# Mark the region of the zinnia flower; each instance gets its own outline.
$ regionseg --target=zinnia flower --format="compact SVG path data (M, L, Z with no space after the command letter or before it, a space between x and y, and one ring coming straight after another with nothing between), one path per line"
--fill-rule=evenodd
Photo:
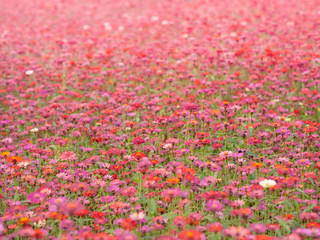
M220 203L220 202L216 200L211 200L213 201L209 201L207 204L206 209L207 211L215 213L218 212L222 211L224 207L224 205Z
M191 230L186 230L182 231L179 235L179 239L184 240L200 240L201 238L201 232L196 230L190 229Z
M266 179L258 183L264 188L269 188L275 186L277 184L274 180L270 180Z
M69 161L76 160L77 158L76 154L74 152L70 151L65 151L67 152L62 152L64 153L60 154L60 159L65 161Z
M34 128L29 131L33 133L40 131L39 130L38 128Z
M35 192L36 193L31 193L27 198L30 202L35 203L40 203L44 201L46 196L46 195L41 193Z

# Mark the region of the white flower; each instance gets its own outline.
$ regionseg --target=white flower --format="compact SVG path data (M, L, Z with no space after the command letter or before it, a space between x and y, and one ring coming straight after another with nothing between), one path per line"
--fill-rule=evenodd
M168 144L165 144L161 147L164 149L171 149L173 147L171 143L166 143Z
M35 72L32 70L28 70L24 73L27 75L31 75Z
M104 29L107 31L111 31L112 29L112 27L110 23L108 22L104 22L103 25L104 25Z
M159 19L159 17L157 16L152 16L151 21L158 21Z
M22 168L26 168L30 163L25 161L21 162L17 165Z
M266 179L258 183L264 188L269 188L274 186L278 183L275 182L277 181Z
M129 216L132 220L136 221L140 221L144 219L145 215L143 212L139 212L141 213L134 213Z
M39 130L38 128L34 128L29 131L33 133L40 131Z
M160 23L163 25L168 25L170 23L166 20L164 20Z
M46 221L47 220L39 220L39 221L34 223L35 226L39 228L43 227L44 225L45 227Z

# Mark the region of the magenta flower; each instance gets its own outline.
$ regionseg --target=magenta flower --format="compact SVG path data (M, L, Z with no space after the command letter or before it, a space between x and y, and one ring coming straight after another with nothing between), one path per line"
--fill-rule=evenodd
M34 192L36 193L31 193L31 194L27 196L27 199L32 203L36 203L34 204L40 203L44 201L46 197L46 195L42 193Z
M141 137L135 137L132 141L133 144L135 145L139 145L145 143L145 140Z

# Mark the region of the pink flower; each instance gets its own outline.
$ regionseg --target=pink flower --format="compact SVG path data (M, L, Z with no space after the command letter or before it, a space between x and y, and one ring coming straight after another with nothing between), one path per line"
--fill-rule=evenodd
M60 159L64 161L73 161L77 160L77 158L76 154L72 151L65 151L67 152L62 152L64 153L60 154Z
M135 145L139 145L145 143L145 140L141 137L135 137L132 141L133 144Z
M40 203L44 201L46 197L46 195L42 193L34 192L36 193L32 193L27 197L30 202L33 203Z
M216 213L217 212L223 211L224 205L220 203L220 202L216 200L211 200L213 201L209 201L207 204L206 210L210 212Z
M223 231L223 235L227 237L232 237L238 239L243 238L250 234L251 234L250 230L241 226L238 227L232 226Z

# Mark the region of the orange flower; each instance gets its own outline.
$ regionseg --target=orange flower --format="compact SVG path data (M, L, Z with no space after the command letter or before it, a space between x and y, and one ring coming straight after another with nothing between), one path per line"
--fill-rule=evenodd
M256 240L272 240L272 237L265 235L256 235Z
M182 231L179 235L179 239L184 240L200 240L201 238L201 232L196 230L190 229L191 230L186 230Z
M227 100L224 100L223 102L224 106L225 104L226 106L230 104L231 103Z
M261 168L262 166L263 168L263 164L261 163L254 162L253 164L252 162L252 166L257 169Z
M6 151L7 152L2 152L0 155L3 157L8 157L12 154L11 153Z
M21 157L17 156L13 156L11 157L7 157L6 159L7 161L12 163L15 164L16 164L22 161L24 159Z
M188 224L192 226L196 226L199 225L199 221L195 219L188 217L187 216L186 220Z
M163 202L170 203L172 200L172 198L167 197L163 197L162 201L163 199Z
M172 184L178 184L180 180L178 179L180 178L169 178L167 181L167 183Z
M219 110L210 110L210 114L215 115L213 116L217 116L221 113L220 112Z
M18 224L25 225L27 224L31 221L30 218L26 217L22 217L18 222L20 223Z
M67 216L63 215L63 214L55 212L51 212L49 215L49 217L53 219L62 220L67 218Z
M164 214L166 212L165 209L161 208L159 208L158 211L160 214Z
M43 171L44 176L45 175L49 175L54 172L54 170L50 168L45 168Z

